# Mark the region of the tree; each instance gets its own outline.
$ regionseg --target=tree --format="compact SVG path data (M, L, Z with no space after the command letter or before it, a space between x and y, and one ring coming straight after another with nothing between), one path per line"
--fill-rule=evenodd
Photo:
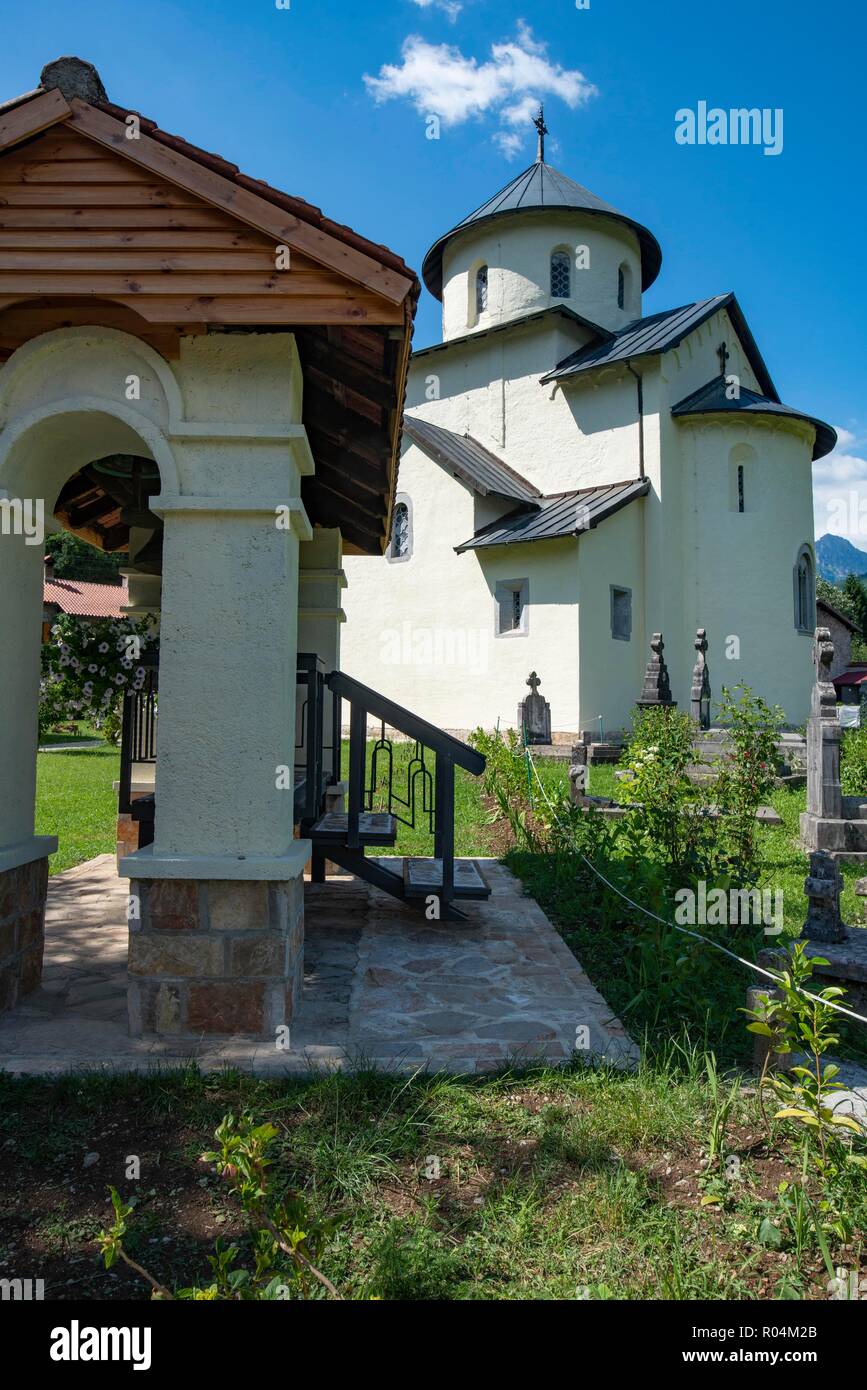
M845 581L843 588L843 595L850 603L852 620L857 623L862 639L867 640L867 592L861 580L851 573Z
M111 584L120 584L120 568L130 562L126 551L106 552L100 550L67 531L63 531L46 537L45 551L54 559L55 578Z

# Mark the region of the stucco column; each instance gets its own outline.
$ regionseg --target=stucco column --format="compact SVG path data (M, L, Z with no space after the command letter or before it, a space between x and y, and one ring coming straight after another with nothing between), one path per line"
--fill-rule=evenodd
M160 651L160 688L155 845L126 860L124 872L134 876L197 878L291 878L298 852L293 841L293 792L281 786L280 768L293 767L299 535L310 535L301 500L288 504L269 499L186 497L155 499L151 505L165 520Z
M302 543L300 552L298 627L298 651L316 653L324 664L326 674L340 668L341 626L347 619L342 607L342 592L348 584L342 566L342 537L339 530L316 527L310 542ZM326 688L324 717L325 743L330 749L333 705L331 692Z
M57 838L34 835L44 536L16 528L16 511L9 496L0 489L0 540L0 593L3 597L3 618L0 639L0 1010L10 1008L39 984L41 978L45 898L47 886L47 856L57 848Z
M299 541L311 533L300 499L183 496L153 500L152 507L165 521L161 620L155 838L153 845L122 858L119 872L132 878L129 1005L131 1033L172 1035L245 1033L267 1038L291 1021L300 994L303 957L303 868L310 854L310 841L293 839L295 696Z

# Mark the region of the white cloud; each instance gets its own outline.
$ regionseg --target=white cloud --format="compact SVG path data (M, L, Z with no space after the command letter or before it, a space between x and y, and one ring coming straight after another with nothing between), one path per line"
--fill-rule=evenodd
M433 7L443 10L452 23L456 20L463 7L459 0L412 0L416 5L425 9Z
M523 143L517 129L529 126L530 119L542 98L557 97L573 110L597 94L597 90L578 69L566 69L547 58L547 45L535 39L530 28L520 20L516 38L492 44L488 61L465 56L455 45L432 44L414 34L403 41L400 64L383 64L377 76L364 75L365 86L378 104L393 99L409 100L421 115L438 114L444 126L457 126L474 117L495 116L501 128L493 138L507 157L515 157Z
M817 538L827 533L845 537L860 549L867 549L867 459L853 453L842 452L856 442L856 436L844 428L837 427L838 444L833 453L815 463L813 471L813 487L815 530Z

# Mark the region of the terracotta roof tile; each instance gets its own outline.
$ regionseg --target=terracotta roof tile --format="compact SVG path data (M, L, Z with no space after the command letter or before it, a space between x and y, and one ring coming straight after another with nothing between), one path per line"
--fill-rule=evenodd
M67 579L54 579L43 583L43 603L57 606L62 612L82 617L103 618L119 618L125 616L121 605L128 600L128 591L124 585L111 585Z

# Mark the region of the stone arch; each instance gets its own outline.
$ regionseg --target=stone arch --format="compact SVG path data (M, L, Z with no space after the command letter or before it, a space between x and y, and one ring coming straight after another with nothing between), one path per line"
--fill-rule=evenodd
M131 406L131 420L149 421L170 435L183 428L184 408L180 387L170 365L153 347L136 337L117 329L94 326L79 326L51 330L32 339L16 350L0 370L0 421L4 424L42 404L85 397L89 403L101 397L106 411L124 418L126 407ZM126 399L123 387L127 377L134 372L141 380L140 398L132 404Z

